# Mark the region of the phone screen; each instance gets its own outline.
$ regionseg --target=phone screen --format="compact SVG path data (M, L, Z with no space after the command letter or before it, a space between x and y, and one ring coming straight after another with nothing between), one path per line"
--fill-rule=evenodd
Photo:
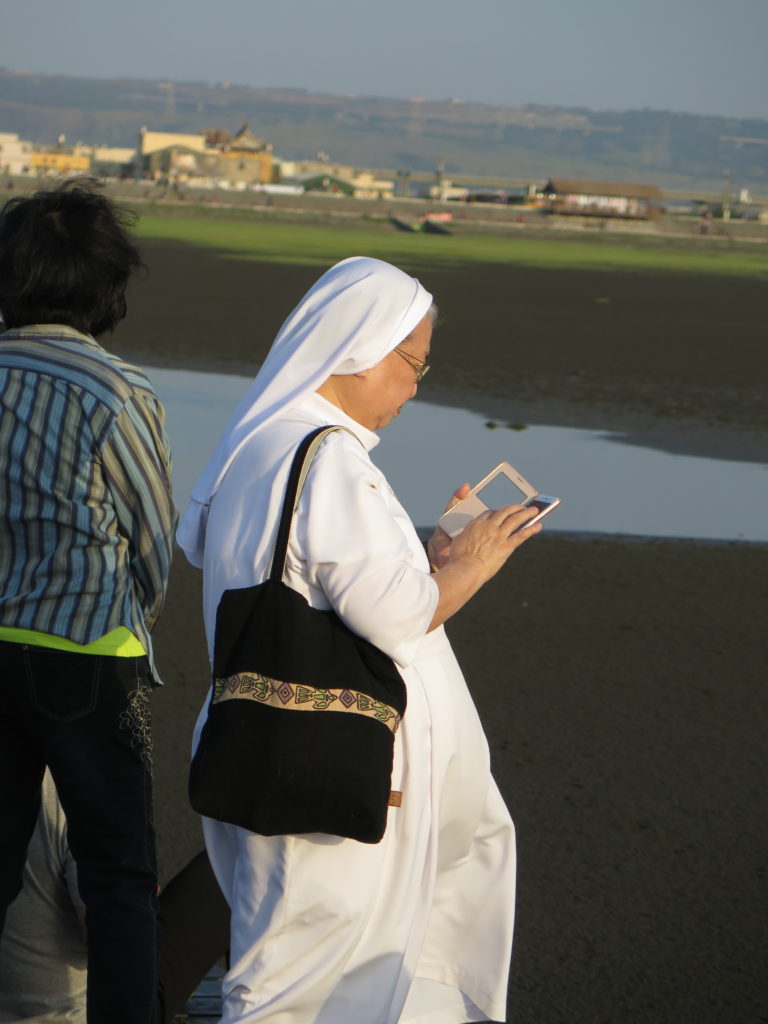
M529 507L534 507L541 511L548 509L552 504L552 499L546 499L542 500L538 498L532 498L528 503Z

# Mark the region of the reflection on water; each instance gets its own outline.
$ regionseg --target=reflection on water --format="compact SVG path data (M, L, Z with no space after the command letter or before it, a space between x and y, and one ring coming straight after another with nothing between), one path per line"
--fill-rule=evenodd
M433 525L454 489L464 481L474 484L501 460L509 461L541 492L560 496L563 505L547 519L546 529L690 538L768 541L768 466L677 455L614 443L615 435L595 431L535 426L524 430L488 429L485 418L471 412L413 401L381 435L382 441L372 454L417 526ZM166 408L168 430L173 448L176 503L183 509L196 477L208 459L230 415L249 384L249 378L153 368L149 373Z

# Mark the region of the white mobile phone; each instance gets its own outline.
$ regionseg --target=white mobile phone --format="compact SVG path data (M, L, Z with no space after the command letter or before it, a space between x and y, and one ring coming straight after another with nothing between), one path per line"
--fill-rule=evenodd
M536 489L508 462L502 462L497 466L478 483L467 496L442 515L438 523L452 538L458 535L470 521L489 509L497 509L515 503L523 505L536 504L540 509L539 514L531 521L537 521L553 509L560 503L560 499L539 495ZM544 508L537 502L546 503Z
M529 507L535 506L539 510L538 514L533 517L524 524L525 527L531 526L542 519L560 505L561 501L560 498L547 495L540 494L522 503Z

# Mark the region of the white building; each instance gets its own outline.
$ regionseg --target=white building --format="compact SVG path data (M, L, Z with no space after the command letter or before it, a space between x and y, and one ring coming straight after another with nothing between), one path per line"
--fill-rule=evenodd
M19 135L12 133L0 132L0 173L11 175L19 175L29 173L30 167L30 157L34 150L33 143L19 139Z
M279 160L280 180L293 182L300 184L314 183L313 189L323 191L322 182L327 179L330 191L339 191L334 187L339 184L343 193L351 195L355 198L376 199L392 199L394 192L394 181L387 179L378 179L372 171L335 163L325 160L299 160L293 161Z
M137 154L135 148L119 147L93 146L91 150L91 169L94 174L109 177L118 177L127 173L135 163Z

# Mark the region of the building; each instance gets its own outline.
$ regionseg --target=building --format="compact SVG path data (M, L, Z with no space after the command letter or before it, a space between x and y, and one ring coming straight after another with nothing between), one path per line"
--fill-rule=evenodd
M279 173L281 181L295 183L304 187L305 191L323 191L340 195L347 195L361 199L392 199L394 192L394 181L387 179L377 178L374 172L349 166L332 163L326 159L321 160L279 161Z
M252 133L246 122L232 138L222 132L210 133L207 138L206 158L215 150L216 155L213 159L214 175L236 186L248 186L271 183L274 179L272 147Z
M142 127L139 139L138 156L139 170L142 175L153 179L166 178L198 185L223 185L236 188L245 188L273 182L273 159L270 145L254 135L246 124L233 136L220 129L194 135L188 134L154 132Z
M0 173L8 175L21 175L30 173L30 159L34 149L33 143L19 139L18 134L12 133L0 132Z
M289 181L300 188L303 193L320 192L331 195L353 197L353 188L349 181L329 174L298 175L285 180Z
M136 150L131 148L94 146L91 150L91 172L95 175L103 177L120 178L131 177L134 171L136 156Z
M206 147L206 136L202 133L190 134L158 132L142 127L139 134L136 163L139 176L156 180L162 178L188 178L197 174L198 168L197 160L203 154Z
M159 152L178 147L202 153L205 147L205 137L204 133L188 134L152 131L142 126L139 135L138 155L144 157Z
M433 200L442 202L451 201L466 201L470 196L470 190L464 186L455 186L450 179L442 177L436 184L430 186L428 190L428 197Z
M136 153L134 149L124 148L90 146L79 143L68 148L62 135L56 146L42 146L30 141L20 140L17 134L0 132L0 173L11 175L64 176L75 174L88 174L107 177L119 177L131 174Z
M663 194L658 187L650 185L558 179L550 179L536 195L537 205L555 214L636 219L649 219L661 215Z
M66 145L62 135L55 147L36 147L29 157L29 165L31 173L40 176L65 176L73 174L88 174L91 170L91 148L78 143L71 147Z

